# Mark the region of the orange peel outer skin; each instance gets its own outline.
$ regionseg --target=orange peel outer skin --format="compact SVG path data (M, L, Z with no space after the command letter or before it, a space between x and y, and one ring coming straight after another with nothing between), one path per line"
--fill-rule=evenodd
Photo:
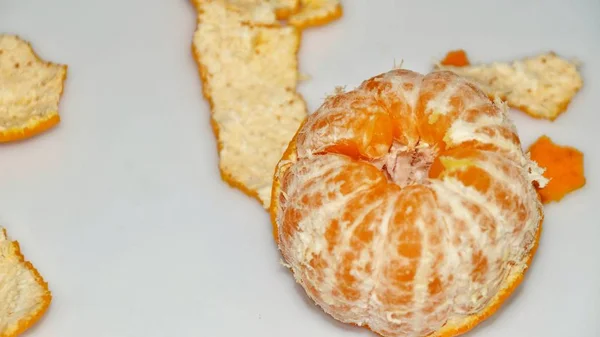
M23 129L10 129L0 132L0 143L4 143L24 140L38 135L56 126L60 121L60 117L57 113L51 115L47 118L41 120L32 127L27 127Z
M547 168L543 175L550 180L544 188L536 188L541 198L542 203L547 204L551 202L559 202L568 194L585 186L586 180L584 173L584 156L582 152L570 146L562 146L555 143L547 136L543 135L536 140L529 148L531 159L535 161L542 167Z
M441 64L446 65L461 67L470 65L470 62L465 51L461 49L457 49L459 50L453 50L448 52L445 57L441 62Z
M52 301L52 295L47 283L30 261L27 261L21 251L19 243L15 240L10 243L13 245L15 252L14 252L18 259L18 262L23 264L27 270L31 271L36 281L45 291L44 295L42 297L42 304L39 310L24 318L17 322L17 327L10 334L4 333L0 334L0 337L14 337L18 336L34 325L47 311ZM6 233L5 229L2 230Z
M533 243L526 260L526 265L522 272L511 275L507 280L505 286L500 290L483 310L476 314L465 317L460 323L450 325L446 324L439 330L427 336L429 337L453 337L461 335L468 332L473 329L479 324L497 312L516 289L523 281L525 273L531 264L538 248L542 230L542 224L545 216L541 214L540 220ZM278 197L280 194L280 187L281 183L278 178L277 170L280 166L278 163L275 173L272 188L271 204L269 210L273 228L272 232L274 237L275 243L279 246L279 235L276 221L279 202ZM280 163L290 160L296 151L296 140L298 133L296 133L282 157ZM370 330L369 326L362 327ZM302 129L301 125L298 130Z
M343 16L343 8L341 4L337 4L335 10L329 14L325 16L318 16L310 19L304 20L298 23L292 25L301 30L307 29L313 27L323 26L337 20Z

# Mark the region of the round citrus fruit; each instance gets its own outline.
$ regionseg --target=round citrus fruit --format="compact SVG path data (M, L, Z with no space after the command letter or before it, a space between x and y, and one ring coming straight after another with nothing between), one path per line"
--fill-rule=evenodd
M271 209L275 237L285 262L309 297L326 312L339 321L366 327L383 336L455 336L467 331L494 312L519 284L536 250L544 211L533 184L546 184L542 170L523 153L516 131L502 102L493 102L473 83L450 72L438 71L424 75L408 70L396 69L369 79L354 90L331 95L301 126L275 170Z

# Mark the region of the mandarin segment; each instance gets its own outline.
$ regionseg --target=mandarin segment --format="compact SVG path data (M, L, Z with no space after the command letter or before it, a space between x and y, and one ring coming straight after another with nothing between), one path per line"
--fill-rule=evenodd
M491 97L498 97L506 101L511 107L519 109L536 118L554 120L565 111L573 98L583 85L583 79L578 69L579 65L575 62L561 57L552 51L510 62L495 62L488 64L460 65L447 65L440 63L436 65L436 69L451 71L477 82L486 92Z
M414 145L419 141L417 130L413 122L415 117L416 112L414 108L419 97L420 88L422 81L422 75L403 69L397 69L374 77L363 82L357 90L363 89L372 95L375 94L381 97L378 103L382 105L388 112L392 121L393 138L405 144Z
M547 183L539 167L524 154L513 124L501 103L492 101L472 82L453 73L443 71L422 75L412 71L396 69L367 80L354 90L330 96L300 128L276 168L272 193L271 213L277 243L285 261L310 298L334 318L340 321L366 327L385 337L416 336L455 336L471 329L494 312L515 289L535 252L544 212L534 186ZM388 123L374 123L385 118L389 118Z
M586 180L584 172L584 156L582 152L571 146L565 146L554 143L552 139L545 135L540 137L530 146L529 151L532 160L545 169L544 175L549 181L545 187L538 189L542 202L547 203L560 201L568 194L581 188L586 184Z
M486 293L496 293L507 275L509 264L519 260L519 251L511 251L510 247L528 247L532 234L528 232L528 228L536 228L541 210L541 204L534 202L528 205L520 196L531 194L531 185L528 179L528 172L501 154L487 151L455 149L440 155L445 170L436 178L444 182L434 184L441 210L447 223L456 222L456 227L449 227L454 244L458 247L466 247L465 251L459 253L468 268L464 270L463 278L456 278L456 285L468 286L473 290L471 294L465 293L459 294L454 300L457 311L466 314L481 311L487 303ZM498 245L499 238L506 234L512 235L505 245ZM466 227L475 222L478 226ZM507 260L512 255L512 260Z
M15 337L29 328L43 316L50 304L52 297L47 284L32 264L23 257L18 242L9 240L5 229L0 227L0 337Z
M443 325L446 313L449 309L448 277L444 272L445 268L455 268L453 259L444 252L445 246L444 226L443 219L438 212L434 193L430 188L423 185L412 185L401 190L394 206L386 231L382 235L384 241L378 253L377 259L380 267L377 284L373 289L371 298L372 308L371 315L375 318L368 325L376 331L383 328L395 332L391 335L427 335ZM422 326L417 322L425 322Z
M322 109L316 113L317 115L309 120L305 128L309 130L298 135L298 141L302 155L306 155L303 149L311 149L311 153L317 153L326 151L369 158L378 158L387 152L392 143L392 130L390 117L385 108L364 92L350 92L337 95L325 102ZM319 112L327 111L326 115ZM316 133L320 137L313 137Z
M67 66L45 61L38 57L29 43L16 35L0 34L0 142L7 142L21 140L32 137L54 127L60 120L58 108L63 89L64 82L67 74Z
M350 314L358 319L367 313L359 309L366 306L367 297L365 295L369 287L367 275L373 270L370 264L371 244L376 224L388 206L386 200L382 196L388 187L385 177L378 169L366 163L355 162L349 157L335 153L303 159L282 174L281 187L287 191L280 200L283 211L278 222L285 224L279 228L279 240L282 245L297 247L293 250L284 251L284 258L293 266L306 262L312 268L295 270L296 276L309 288L309 296L328 312L334 313L340 310L351 310ZM332 207L340 208L340 213L317 212ZM322 190L322 181L327 181L329 188Z

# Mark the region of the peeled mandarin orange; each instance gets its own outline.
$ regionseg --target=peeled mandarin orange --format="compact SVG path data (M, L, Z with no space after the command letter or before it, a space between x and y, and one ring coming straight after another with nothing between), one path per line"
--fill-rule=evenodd
M542 170L523 153L515 128L502 101L493 102L473 83L450 72L440 71L424 75L408 70L396 69L369 79L350 92L340 92L330 97L302 124L275 170L271 209L275 239L286 263L309 297L327 313L339 321L366 327L383 336L455 336L471 329L494 312L519 284L535 252L541 229L543 209L533 184L546 184Z

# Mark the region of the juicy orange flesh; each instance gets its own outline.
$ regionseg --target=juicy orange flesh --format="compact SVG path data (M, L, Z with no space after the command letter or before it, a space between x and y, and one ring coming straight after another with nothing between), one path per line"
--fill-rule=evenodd
M383 74L362 83L358 90L339 94L327 100L319 110L327 110L328 114L314 118L310 129L299 134L298 143L306 142L306 138L318 135L320 139L316 145L310 145L318 148L317 153L334 153L346 155L358 160L367 160L381 157L388 153L394 142L407 146L410 152L419 155L420 151L416 147L417 143L435 144L435 153L430 159L429 165L435 162L437 155L442 155L448 146L443 139L450 126L459 118L471 122L482 114L493 116L498 113L485 94L467 81L455 83L456 75L448 72L440 72L427 75L419 84L408 81L402 84L403 90L412 90L416 87L420 91L414 110L408 103L406 97L402 97L397 90L391 90L391 82L382 80ZM443 114L432 109L429 104L452 83L453 92L444 108ZM487 131L491 137L497 133L510 134L511 140L518 142L518 136L506 128L492 127ZM489 144L472 143L470 148L479 148L485 150L498 150ZM420 82L410 71L397 70L398 75L407 76L415 82ZM481 102L476 108L466 109L472 101Z
M356 90L330 97L299 131L295 142L297 159L278 179L282 193L280 199L279 244L285 259L294 263L294 256L284 247L292 247L299 233L323 238L325 248L311 255L308 268L301 268L296 271L310 297L337 318L354 319L384 317L387 328L377 332L427 335L443 325L451 312L466 315L483 309L483 291L490 294L499 289L508 267L502 256L491 258L486 255L487 245L496 245L500 238L495 235L500 220L487 207L449 191L478 223L477 230L485 241L471 235L473 219L455 212L447 199L441 199L427 179L455 181L484 197L486 204L494 204L505 217L504 226L510 223L509 234L521 234L526 221L532 216L521 198L529 192L530 183L522 173L513 153L492 143L474 140L455 144L446 140L449 128L458 120L472 122L481 117L498 117L501 112L480 89L448 72L432 73L420 78L405 70L394 70L394 74L404 79L399 85L405 91L418 90L418 96L396 90L383 74L365 82ZM431 154L422 179L400 187L378 162L389 154L395 143L405 148L412 158L425 155L424 145ZM448 245L469 248L470 253L459 258L469 260L468 278L441 271L453 263L443 248ZM327 214L317 220L325 230L323 235L299 228L299 223L329 205L341 211ZM509 125L483 127L475 131L490 137L500 136L516 146L520 145L518 137ZM425 282L426 288L415 288L419 269L426 255L429 274L417 282ZM446 103L440 107L436 99L449 88L453 86ZM372 278L378 282L370 294L364 292ZM510 178L511 186L498 182L497 174ZM453 292L459 287L472 289L472 295ZM424 323L419 327L410 324L415 315ZM453 235L446 232L449 221L453 226ZM385 315L394 311L393 322ZM387 222L385 232L377 226ZM329 289L325 302L323 289ZM378 298L378 302L369 302L372 296Z
M329 113L326 118L315 120L315 128L330 130L331 133L338 133L343 135L323 148L325 152L344 154L354 157L375 158L382 156L387 152L392 143L393 137L390 117L384 107L371 97L354 92L350 92L336 97L328 103L334 106L338 105L333 112ZM353 136L344 136L345 130L357 131ZM356 115L350 120L347 118L349 114ZM346 105L340 104L340 102L352 102Z

